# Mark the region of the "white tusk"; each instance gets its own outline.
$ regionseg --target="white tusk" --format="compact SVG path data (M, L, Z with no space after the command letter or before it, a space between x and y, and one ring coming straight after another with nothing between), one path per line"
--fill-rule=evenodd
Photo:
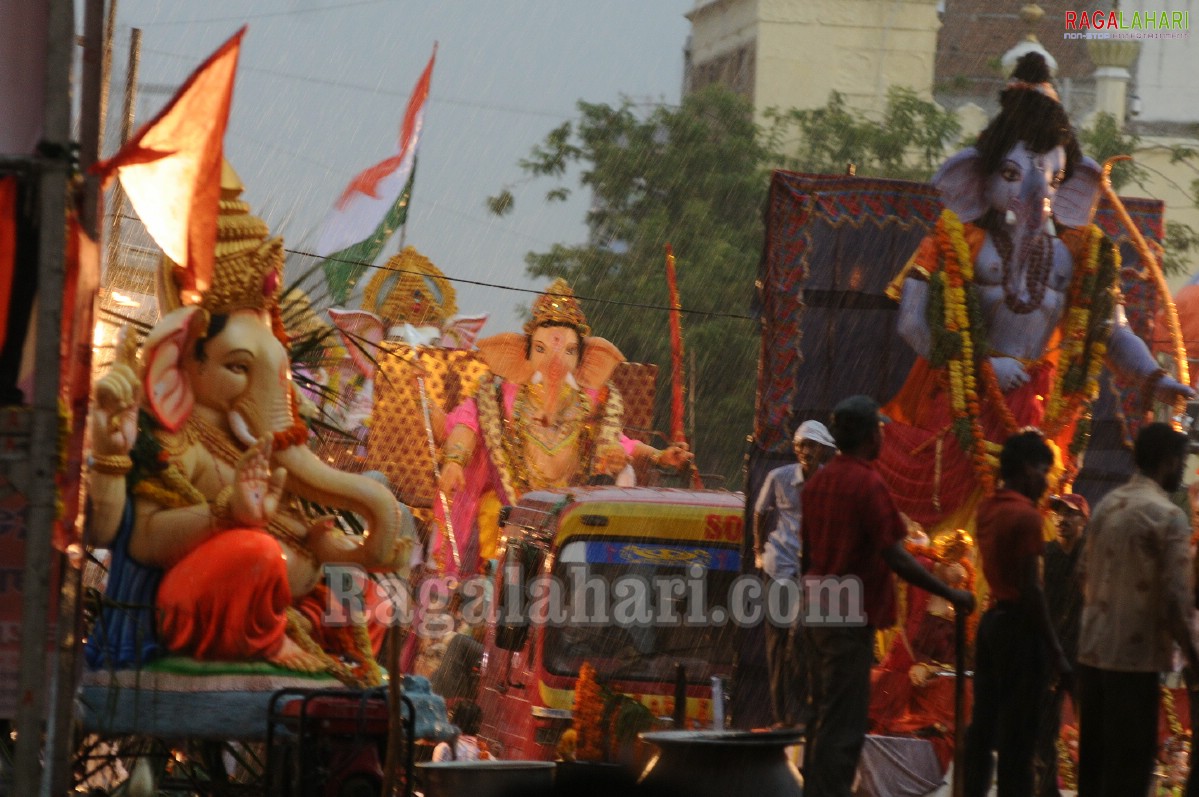
M578 390L580 389L578 384L574 376L573 372L568 372L565 378L566 383L573 389Z
M544 375L539 371L534 373L531 379L531 384L535 385L540 384L544 381Z
M1006 212L1004 218L1005 222L1008 226L1012 226L1016 224L1017 220L1017 216L1013 210L1009 208Z
M243 416L239 412L231 411L228 417L231 431L238 440L247 446L253 446L257 444L257 440L251 432L247 423Z

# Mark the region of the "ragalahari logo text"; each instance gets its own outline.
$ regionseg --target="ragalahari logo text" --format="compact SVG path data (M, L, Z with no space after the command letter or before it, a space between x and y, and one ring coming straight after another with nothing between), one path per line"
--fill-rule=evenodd
M1189 11L1138 11L1110 10L1079 11L1067 10L1064 14L1064 39L1169 39L1189 37Z

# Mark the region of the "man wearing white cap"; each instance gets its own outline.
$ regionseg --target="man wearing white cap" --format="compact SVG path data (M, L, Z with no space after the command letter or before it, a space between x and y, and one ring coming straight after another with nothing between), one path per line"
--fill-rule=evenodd
M792 439L797 463L776 468L768 474L759 493L754 512L754 543L755 565L773 580L798 580L800 576L800 530L801 512L800 497L804 482L837 452L829 430L820 422L808 419L797 429ZM806 674L800 649L801 635L795 627L775 625L768 616L765 625L766 659L769 673L773 715L776 725L792 725L799 723L807 701Z

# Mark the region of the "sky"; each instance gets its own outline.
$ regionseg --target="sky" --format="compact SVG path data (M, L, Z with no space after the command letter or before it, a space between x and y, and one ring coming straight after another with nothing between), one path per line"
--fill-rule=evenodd
M588 195L577 190L567 203L548 205L543 196L555 184L547 180L529 181L517 165L550 130L576 115L576 102L617 103L624 97L645 103L679 103L690 0L261 0L252 4L240 0L119 0L105 154L116 149L131 29L142 30L137 121L144 122L160 109L186 75L242 25L246 26L224 153L246 184L246 200L290 249L311 251L318 229L332 203L355 174L396 152L399 128L410 93L434 47L438 45L405 239L450 277L521 288L545 288L546 280L531 280L523 274L525 253L585 241ZM457 283L459 312L492 314L483 335L518 328L518 307L529 305L531 294ZM516 210L501 219L489 214L484 200L505 187L514 192ZM398 235L377 263L398 250Z

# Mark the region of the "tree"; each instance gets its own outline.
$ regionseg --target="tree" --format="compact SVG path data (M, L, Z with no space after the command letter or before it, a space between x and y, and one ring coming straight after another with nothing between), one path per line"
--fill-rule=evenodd
M954 114L943 110L933 102L921 99L912 89L893 85L888 91L887 104L881 121L875 121L847 106L842 95L833 91L825 107L813 109L768 109L764 114L767 121L766 136L771 148L783 153L786 168L813 173L843 173L852 162L858 174L897 179L927 180L946 155L946 146L960 137L961 125Z
M1141 144L1141 138L1134 133L1123 131L1112 114L1104 112L1097 115L1091 126L1078 134L1083 151L1102 165L1110 157L1120 155L1134 155ZM1167 220L1162 257L1162 269L1169 276L1188 272L1191 252L1199 251L1199 233L1185 223ZM1133 160L1114 163L1110 176L1112 186L1117 192L1131 183L1146 191L1144 182L1150 177L1149 170ZM1193 165L1199 158L1199 151L1187 146L1179 145L1174 147L1171 156L1171 165ZM1199 179L1191 183L1187 192L1193 204L1199 207Z
M696 394L693 444L701 470L736 478L752 419L757 355L757 325L749 314L762 244L762 207L768 182L769 152L759 143L749 104L726 90L714 88L688 96L680 108L658 107L640 117L629 100L617 106L579 102L580 117L553 130L521 165L529 175L562 178L572 165L582 166L580 181L594 196L587 220L592 231L590 243L577 246L555 245L550 251L526 256L530 276L566 278L582 300L595 333L613 340L630 360L666 365L670 362L664 246L671 242L677 258L686 347L694 355ZM656 429L669 429L667 380L659 380ZM511 207L510 193L489 200L493 213ZM547 201L563 200L571 189L558 185L547 192Z

